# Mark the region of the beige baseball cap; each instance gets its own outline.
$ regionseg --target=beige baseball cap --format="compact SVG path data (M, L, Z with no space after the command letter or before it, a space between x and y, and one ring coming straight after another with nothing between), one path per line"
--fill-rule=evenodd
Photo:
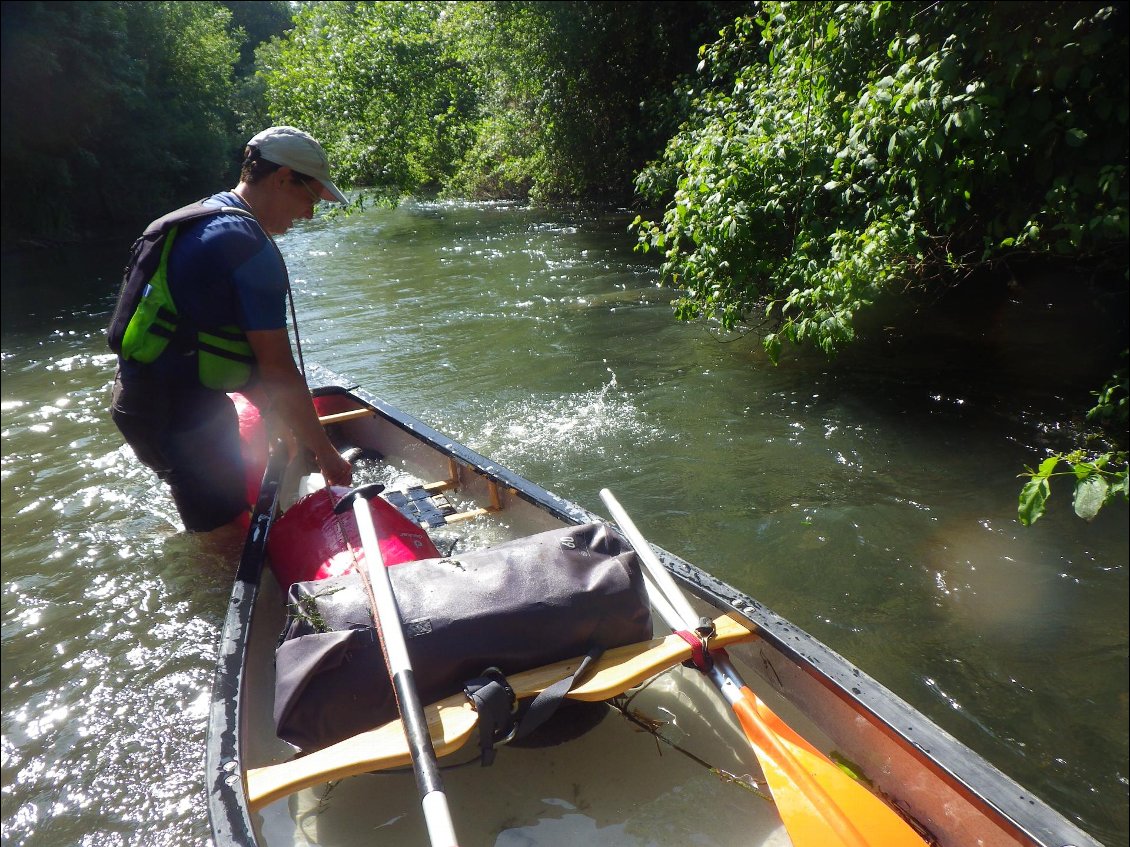
M322 185L322 198L347 205L347 199L331 180L328 159L319 142L306 132L290 126L275 126L262 131L248 141L247 146L257 148L262 158L281 166L286 166L300 173L317 179Z

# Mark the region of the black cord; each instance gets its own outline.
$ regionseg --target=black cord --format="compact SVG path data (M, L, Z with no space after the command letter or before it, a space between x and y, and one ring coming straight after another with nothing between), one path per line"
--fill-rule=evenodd
M287 293L290 307L292 323L299 366L303 376L304 381L308 384L308 380L304 363L300 337L294 301L293 293L289 278L289 274L287 274Z

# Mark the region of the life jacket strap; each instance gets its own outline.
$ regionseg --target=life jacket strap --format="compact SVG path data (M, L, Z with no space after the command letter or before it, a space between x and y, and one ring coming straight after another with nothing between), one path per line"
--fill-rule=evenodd
M242 354L229 349L219 347L203 341L198 336L196 346L199 351L210 354L239 363L247 365L253 365L256 360L254 356ZM209 334L216 334L210 331Z

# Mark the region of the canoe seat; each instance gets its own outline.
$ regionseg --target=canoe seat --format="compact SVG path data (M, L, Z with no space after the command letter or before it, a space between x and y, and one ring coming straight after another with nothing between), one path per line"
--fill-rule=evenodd
M453 480L445 481L410 487L397 491L387 490L381 495L406 517L424 528L436 528L488 514L496 509L479 508L459 513L444 494L445 490L456 488L459 484Z
M447 525L447 517L455 514L456 510L441 491L436 492L424 486L413 486L400 491L387 490L383 494L384 498L410 520L425 528L436 528Z

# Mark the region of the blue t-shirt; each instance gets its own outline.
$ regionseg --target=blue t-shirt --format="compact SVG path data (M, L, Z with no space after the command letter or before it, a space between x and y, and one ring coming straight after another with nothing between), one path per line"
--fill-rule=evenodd
M235 215L219 215L195 222L178 233L169 258L168 279L171 293L178 310L192 325L203 328L212 328L234 323L245 331L285 328L285 302L287 279L280 255L256 221ZM233 192L221 192L207 199L204 205L249 207Z
M189 326L201 329L212 329L232 324L244 331L281 329L286 327L287 273L280 254L256 221L236 215L222 214L186 224L177 234L169 257L167 269L169 289L178 313ZM171 348L151 365L150 376L181 384L198 383L195 356L180 355ZM250 207L233 192L225 190L204 200L204 205ZM124 371L133 370L134 362L123 362Z

